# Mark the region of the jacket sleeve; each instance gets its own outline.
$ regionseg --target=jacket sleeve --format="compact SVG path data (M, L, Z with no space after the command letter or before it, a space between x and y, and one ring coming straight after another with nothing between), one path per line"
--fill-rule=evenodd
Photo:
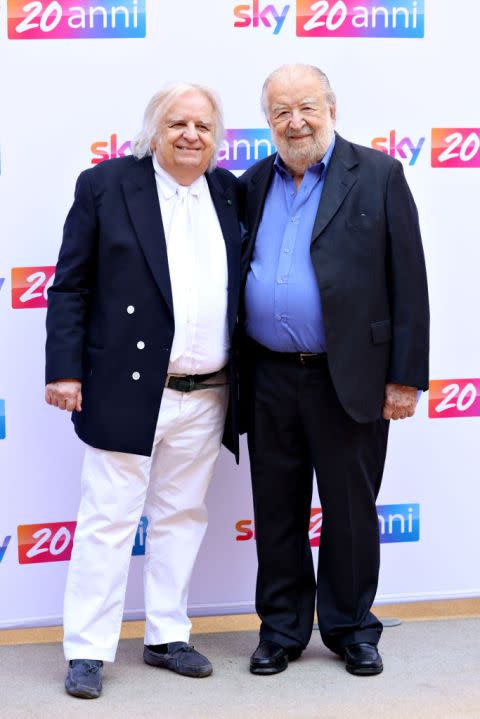
M84 171L79 177L76 184L74 201L65 221L62 243L57 264L54 282L48 293L46 357L46 383L64 378L83 379L83 358L87 319L90 295L94 277L97 240L97 221L89 171Z
M405 178L402 165L395 160L388 176L386 195L386 209L389 238L389 246L387 272L390 298L392 329L392 345L390 366L387 381L393 383L415 387L428 391L429 333L429 307L426 270L416 205Z

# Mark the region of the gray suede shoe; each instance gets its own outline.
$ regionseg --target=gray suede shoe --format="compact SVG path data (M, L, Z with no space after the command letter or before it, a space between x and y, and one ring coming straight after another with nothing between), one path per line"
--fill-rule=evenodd
M90 699L99 697L102 690L102 673L103 661L86 659L70 660L67 675L65 682L65 689L70 695L81 698Z
M184 642L173 642L167 644L167 653L157 652L145 645L143 656L145 663L157 667L165 668L185 676L201 678L208 676L212 673L213 667L207 658L195 650L193 646Z

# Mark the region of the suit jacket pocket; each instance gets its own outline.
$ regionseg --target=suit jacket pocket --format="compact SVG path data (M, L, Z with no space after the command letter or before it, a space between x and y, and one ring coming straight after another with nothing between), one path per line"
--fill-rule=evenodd
M384 320L370 323L372 340L373 344L380 344L390 342L392 334L391 329L391 320Z
M365 213L359 213L361 214L352 215L345 220L347 227L354 230L368 230L374 228L377 223L378 219L378 215L368 215Z

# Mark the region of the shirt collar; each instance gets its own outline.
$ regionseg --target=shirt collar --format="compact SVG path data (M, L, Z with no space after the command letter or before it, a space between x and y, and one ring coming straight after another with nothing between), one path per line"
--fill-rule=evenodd
M336 138L335 133L331 142L324 156L321 161L310 166L307 171L317 174L322 178L326 172L333 153ZM274 163L274 170L284 177L289 174L278 152L277 153Z
M152 160L157 183L165 199L170 199L177 194L177 188L181 185L168 173L167 173L157 160L155 153L152 153ZM204 174L203 174L188 187L189 194L199 197L207 185Z

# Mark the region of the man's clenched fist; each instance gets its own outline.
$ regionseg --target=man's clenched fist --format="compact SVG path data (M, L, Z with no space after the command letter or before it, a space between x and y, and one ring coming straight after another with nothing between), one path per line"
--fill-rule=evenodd
M81 381L74 379L62 379L47 384L45 391L45 399L48 404L52 405L64 410L71 411L75 410L80 413L82 406Z
M395 384L387 384L385 388L385 396L383 410L383 419L390 420L403 419L414 415L416 407L417 395L417 388Z

